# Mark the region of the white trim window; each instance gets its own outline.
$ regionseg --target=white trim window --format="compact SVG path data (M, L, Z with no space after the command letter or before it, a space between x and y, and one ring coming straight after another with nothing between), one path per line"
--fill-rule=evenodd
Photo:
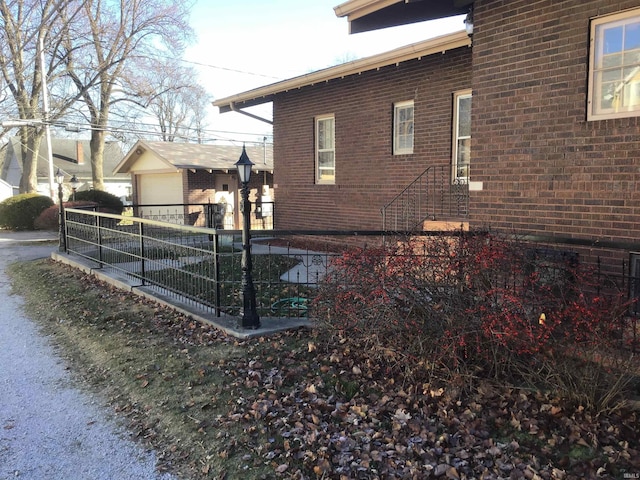
M452 183L468 183L471 158L471 108L472 94L471 90L464 90L462 91L454 92L453 117L452 174Z
M334 115L324 115L315 118L316 142L315 149L316 153L315 157L316 183L321 184L331 184L335 183L335 120Z
M414 140L414 100L394 103L393 140L393 155L409 154L413 154Z
M594 120L635 116L640 115L640 8L593 19L591 23L588 101L587 120Z

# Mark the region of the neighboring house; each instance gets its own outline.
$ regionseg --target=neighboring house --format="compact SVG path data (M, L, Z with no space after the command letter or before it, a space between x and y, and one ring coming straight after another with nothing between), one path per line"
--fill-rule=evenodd
M434 166L439 187L443 182L441 176L445 174L448 182L453 167L466 193L468 150L468 133L471 80L471 41L463 31L315 72L213 102L222 113L273 101L274 154L276 159L275 188L278 199L278 214L275 227L281 229L381 229L381 209L428 167ZM453 142L459 153L459 162L452 166L452 134L454 130L461 132ZM454 216L466 216L466 210Z
M8 183L3 180L0 179L0 201L2 201L14 195L13 187Z
M67 183L74 174L79 182L77 191L88 190L92 188L92 175L90 155L89 140L81 140L52 138L51 143L54 168L54 175L58 168L65 174L65 180ZM105 190L119 197L129 197L131 193L131 185L128 174L111 175L113 168L122 160L123 154L119 144L115 142L107 142L105 145L103 166ZM19 137L12 137L6 146L4 161L0 170L0 178L13 186L14 194L18 192L22 174L21 145ZM38 156L37 171L38 192L44 195L50 196L50 186L48 152L46 143L43 139ZM71 192L71 187L65 183L63 187L65 199Z
M129 174L133 187L133 204L144 206L137 213L146 217L156 217L169 210L167 205L217 204L223 206L223 227L229 229L240 228L240 215L237 207L239 203L240 185L235 164L240 158L244 146L232 145L217 145L164 142L138 141L114 170L118 174ZM254 165L250 183L250 201L259 200L265 203L264 215L271 215L273 203L273 152L270 144L246 145L247 154ZM187 213L200 210L193 210L186 207ZM164 205L153 207L149 205Z
M11 184L0 178L0 202L18 193L18 188L16 185L15 189ZM4 164L6 157L6 152L8 147L7 143L0 145L0 172L2 172L4 168Z

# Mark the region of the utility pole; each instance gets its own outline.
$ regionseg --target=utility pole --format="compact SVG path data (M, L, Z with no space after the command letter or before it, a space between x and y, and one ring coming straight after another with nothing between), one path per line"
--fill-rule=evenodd
M45 132L48 160L49 173L50 193L51 199L55 198L54 175L54 170L52 150L49 119L49 107L47 81L47 74L45 68L44 45L43 39L44 35L41 35L39 41L40 57L43 99L43 121Z

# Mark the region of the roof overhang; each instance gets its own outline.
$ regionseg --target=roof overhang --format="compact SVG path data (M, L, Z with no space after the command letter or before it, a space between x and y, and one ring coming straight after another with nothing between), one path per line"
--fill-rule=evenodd
M421 42L406 46L373 56L353 61L272 84L214 101L213 105L218 107L221 113L227 112L262 104L272 101L275 95L340 78L353 75L410 60L417 59L437 53L443 53L448 50L471 45L471 40L464 30L455 33L437 37Z
M337 17L346 17L349 23L349 33L356 33L447 17L467 13L474 0L349 0L333 8Z

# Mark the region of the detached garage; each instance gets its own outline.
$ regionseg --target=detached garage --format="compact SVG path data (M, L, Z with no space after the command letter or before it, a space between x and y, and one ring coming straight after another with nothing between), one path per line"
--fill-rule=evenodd
M215 204L219 205L222 218L220 219L225 229L237 229L240 225L238 206L240 186L235 165L241 155L243 146L229 145L210 145L164 142L138 141L113 172L131 174L133 190L133 203L139 206L136 214L149 218L160 217L170 209L183 209L184 215L192 225L198 221L198 213L203 210L189 205ZM245 146L248 156L254 164L250 185L250 201L255 202L256 200L272 202L273 182L273 162L272 145L263 143Z

